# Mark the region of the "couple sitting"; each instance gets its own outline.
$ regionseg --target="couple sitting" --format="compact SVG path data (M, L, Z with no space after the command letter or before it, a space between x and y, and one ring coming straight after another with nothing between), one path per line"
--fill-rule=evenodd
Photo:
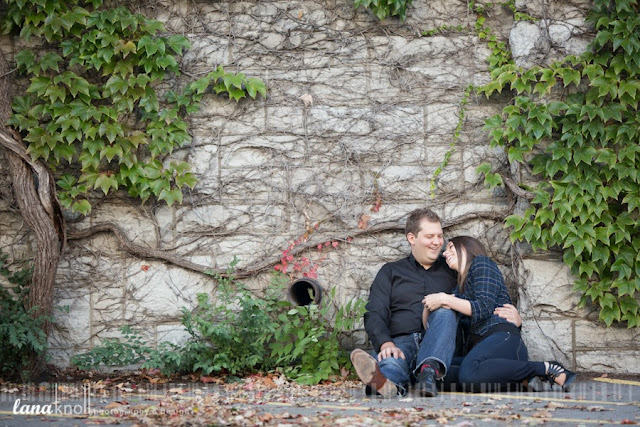
M440 217L429 209L419 209L410 213L404 230L411 247L411 254L406 258L386 264L380 270L371 286L364 322L366 331L377 353L377 359L360 349L352 351L351 359L358 375L371 393L387 397L406 394L408 385L414 381L420 394L428 397L437 396L437 380L444 379L445 383L461 385L465 390L476 391L527 381L540 384L541 378L568 391L576 375L555 361L535 362L529 361L526 347L520 336L520 316L512 305L502 275L495 262L488 258L484 246L476 238L461 236L451 239L442 255L441 251L444 241ZM463 337L464 357L452 367L459 317L457 313L461 315L460 325Z

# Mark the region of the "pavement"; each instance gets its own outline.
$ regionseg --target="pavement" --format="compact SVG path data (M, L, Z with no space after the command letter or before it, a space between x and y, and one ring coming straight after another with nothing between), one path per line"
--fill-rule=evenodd
M100 398L95 392L81 394L69 392L70 385L50 385L45 393L36 393L0 388L0 426L82 426L88 424L151 425L315 425L330 426L391 425L424 425L491 426L498 424L511 424L577 426L627 424L640 424L640 381L616 379L582 374L570 392L551 390L539 392L469 393L441 391L437 397L425 398L412 391L403 398L380 399L367 396L359 384L347 382L330 390L318 386L302 389L289 387L285 384L276 385L275 390L266 390L244 384L239 390L231 391L221 385L196 383L170 384L134 391L122 386L121 393L111 393ZM146 416L153 410L152 419Z

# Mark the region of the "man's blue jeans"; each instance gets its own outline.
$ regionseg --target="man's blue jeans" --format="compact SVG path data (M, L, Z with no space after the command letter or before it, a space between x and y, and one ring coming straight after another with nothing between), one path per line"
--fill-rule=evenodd
M408 385L413 382L423 364L430 361L437 361L444 367L444 371L438 373L438 378L444 377L449 367L455 350L456 336L458 318L455 312L449 309L441 308L430 313L428 320L428 327L424 335L418 332L393 338L393 342L404 354L406 359L390 357L382 360L379 364L382 374L398 386L400 394L406 394Z

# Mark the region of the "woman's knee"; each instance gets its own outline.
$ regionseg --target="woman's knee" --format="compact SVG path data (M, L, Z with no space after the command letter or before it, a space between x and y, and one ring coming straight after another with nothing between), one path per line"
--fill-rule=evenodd
M453 310L448 308L442 307L440 307L432 312L432 314L439 316L443 316L456 317L456 312Z
M442 308L442 307L435 310L429 314L428 322L432 322L437 321L452 325L457 324L458 319L457 315L455 311L448 308Z
M475 364L467 363L463 363L460 368L458 375L458 379L460 383L472 383L476 382L476 377L477 377L476 373L477 369L475 368Z

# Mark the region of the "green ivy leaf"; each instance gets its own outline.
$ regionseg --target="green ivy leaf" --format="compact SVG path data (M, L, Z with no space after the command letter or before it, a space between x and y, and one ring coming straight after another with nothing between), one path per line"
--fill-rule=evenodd
M265 84L262 80L255 78L248 78L246 84L246 88L247 92L251 98L255 99L258 93L262 95L263 98L266 98L267 90Z
M90 213L91 209L91 205L89 201L85 199L77 201L76 201L72 204L71 208L73 212L77 212L82 214L86 216Z
M619 307L616 303L615 306L603 306L599 314L599 318L604 321L607 326L611 326L614 321L619 321L621 316Z
M159 200L163 200L170 206L177 202L177 203L181 203L183 198L182 192L178 189L169 190L164 188L160 193L158 197Z
M105 173L100 173L97 177L93 186L94 190L100 188L103 192L106 196L110 190L110 189L117 190L118 186L117 178L113 175Z

